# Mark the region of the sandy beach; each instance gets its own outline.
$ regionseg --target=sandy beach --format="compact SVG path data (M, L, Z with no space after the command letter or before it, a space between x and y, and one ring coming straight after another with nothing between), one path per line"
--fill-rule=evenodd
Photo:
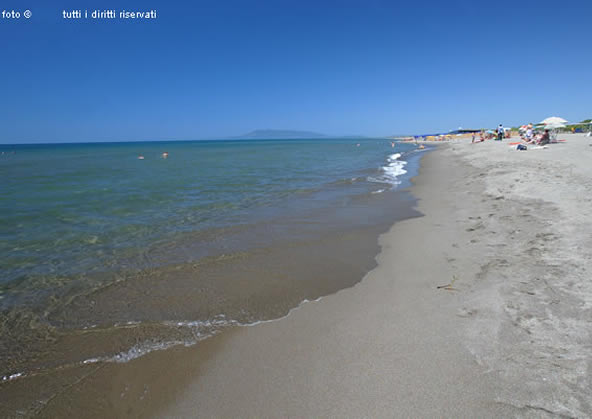
M71 3L13 1L0 8L0 34L4 35L0 122L0 419L211 418L592 418L592 115L590 111L590 20L592 1L560 4L523 2L438 2L186 1L177 2Z
M104 417L109 416L152 417L591 417L592 411L590 366L592 361L592 284L589 279L592 238L589 216L592 206L591 140L581 135L558 135L568 141L521 153L509 147L508 141L472 144L461 140L444 144L423 158L421 171L411 188L423 216L399 222L380 238L381 252L377 257L378 266L367 274L359 284L317 301L305 303L282 319L247 327L238 327L193 346L158 351L125 364L108 363L88 366L39 412L41 417Z

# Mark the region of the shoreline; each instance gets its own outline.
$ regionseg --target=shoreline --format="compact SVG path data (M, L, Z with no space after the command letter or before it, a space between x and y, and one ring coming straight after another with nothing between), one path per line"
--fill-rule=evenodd
M438 232L431 231L434 210L446 198L443 185L450 180L442 174L451 169L440 155L446 151L446 146L425 156L411 192L419 199L418 208L425 216L399 222L379 238L382 250L377 257L378 266L353 287L324 298L322 302L306 304L284 320L235 334L219 356L182 393L181 398L160 413L164 417L188 416L199 407L199 415L224 417L242 415L250 417L304 416L383 417L402 416L464 416L497 417L515 413L515 409L490 400L489 395L498 393L495 374L485 374L464 347L461 331L455 324L459 318L456 308L458 299L454 292L437 290L436 286L454 277L449 258L433 253L444 241ZM427 255L432 265L421 266Z
M237 328L209 339L191 348L175 348L150 354L122 365L104 365L82 382L74 392L50 403L44 412L48 417L89 412L89 402L97 397L109 401L109 414L120 415L167 417L206 416L236 416L259 417L332 415L345 416L392 416L393 405L402 409L409 394L408 386L424 389L411 399L417 408L421 405L436 412L445 405L449 415L466 413L466 409L458 410L460 399L473 406L475 398L480 414L487 405L493 416L508 410L491 407L485 399L481 376L474 371L475 364L457 342L449 346L448 337L459 331L449 326L457 314L449 313L452 318L439 317L429 330L417 335L432 307L451 304L455 294L439 291L426 282L407 281L394 285L389 271L399 271L397 277L415 278L415 264L402 264L402 260L417 260L409 251L425 236L405 234L424 223L425 217L396 222L392 229L380 237L382 251L377 257L378 266L355 285L314 302L304 304L282 319L246 328ZM413 182L412 193L421 200L423 188L427 194L434 189L434 179L445 180L438 174L441 149L425 155L418 175ZM454 379L466 381L470 383L462 388L475 394L450 400L447 393L437 394L438 390L454 385ZM430 361L430 348L437 346L447 349ZM151 400L142 399L147 371L151 378L146 397L153 396ZM400 254L401 261L390 260L388 254L394 251ZM445 269L448 262L440 261L438 269ZM365 323L359 314L373 318ZM98 411L88 417L100 417L102 412ZM443 366L438 360L443 356L446 361ZM419 413L411 409L402 414ZM365 387L358 382L359 377L363 379ZM405 240L396 238L401 233ZM111 389L113 380L118 384ZM419 305L423 309L414 313ZM408 315L413 319L410 327Z
M239 330L163 412L164 418L197 414L205 416L328 416L361 417L423 416L522 417L589 416L592 412L587 392L590 387L589 362L592 291L585 278L590 231L585 214L592 173L587 164L588 143L577 135L562 145L555 145L543 155L520 153L509 149L507 142L482 144L451 144L425 156L412 190L425 217L400 221L379 239L382 247L377 267L353 287L304 306L285 319L245 330ZM547 178L535 177L542 167L558 170ZM436 288L451 282L455 291ZM529 179L516 185L515 177L522 175ZM561 173L571 166L571 176ZM576 186L569 180L579 175Z
M48 367L61 366L91 359L106 359L123 354L134 346L143 334L146 338L188 342L196 330L166 330L178 323L217 322L220 317L228 318L229 322L250 323L255 320L278 317L304 299L313 299L354 283L373 266L378 247L376 236L390 227L396 218L411 216L413 200L389 189L399 182L407 182L404 170L398 170L408 162L394 162L386 144L369 144L368 149L378 167L369 164L367 155L349 169L340 171L337 181L330 176L312 188L294 191L294 186L286 185L286 197L280 202L255 205L249 217L237 217L235 221L214 227L204 220L202 229L176 233L165 238L158 236L147 247L135 242L135 235L128 234L129 243L118 252L107 251L100 232L89 229L96 241L80 246L77 265L65 256L61 265L28 262L32 267L27 274L20 275L25 268L8 269L0 290L3 316L0 328L2 352L0 356L0 380L19 374L27 375ZM400 151L409 154L409 166L414 172L418 157L414 147L408 146ZM39 244L56 259L60 258L62 248ZM341 156L360 156L352 142ZM106 343L108 332L115 337L116 345ZM167 218L167 208L160 208L161 218ZM331 268L337 268L335 275L327 275ZM18 256L20 249L16 244L13 253ZM62 269L64 265L73 265L73 270ZM89 346L80 341L93 341ZM93 269L84 267L94 263Z
M348 205L340 204L330 212L324 208L314 213L314 218L293 219L291 230L298 230L286 239L275 240L274 245L238 253L235 258L225 254L220 264L216 258L193 264L174 264L152 271L142 271L129 279L98 288L92 294L77 296L54 317L63 322L63 330L58 328L46 351L7 351L4 356L14 354L15 363L3 376L0 391L9 402L0 409L0 415L10 416L17 411L30 415L44 409L44 402L62 398L62 387L70 388L110 363L115 375L122 363L146 356L152 351L167 351L176 346L191 345L240 325L250 326L284 317L302 301L315 300L355 284L376 265L375 256L379 249L377 237L399 219L418 215L413 209L414 198L406 192L393 190L383 194L352 194ZM224 290L212 296L219 308L229 307L230 312L219 315L206 304L213 288ZM412 158L410 173L415 173L420 153L411 152ZM203 278L216 284L200 281L201 287L196 287L196 280ZM103 319L106 324L96 324L95 318ZM315 223L324 224L311 233ZM287 225L291 218L280 220ZM286 229L281 223L277 229ZM267 232L273 226L265 226Z
M424 216L396 222L380 239L381 251L376 259L378 266L352 287L302 305L283 319L232 329L190 347L180 347L154 352L125 364L90 365L82 369L76 386L68 386L42 410L40 417L79 415L86 417L117 416L191 417L366 416L532 417L589 416L592 412L587 393L591 383L589 373L592 290L585 277L591 233L586 216L592 206L589 196L592 174L586 162L590 148L575 136L545 151L517 152L508 148L507 143L447 144L424 156L411 190ZM537 176L543 168L557 170L547 177Z

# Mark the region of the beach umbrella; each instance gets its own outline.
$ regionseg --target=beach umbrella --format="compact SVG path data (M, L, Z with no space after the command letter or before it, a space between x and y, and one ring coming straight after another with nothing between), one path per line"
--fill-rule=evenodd
M564 119L559 117L553 116L554 117L549 117L540 122L540 124L545 124L545 125L557 123L562 124L567 123L568 121Z
M564 128L567 126L562 123L549 123L544 126L545 129L555 129Z

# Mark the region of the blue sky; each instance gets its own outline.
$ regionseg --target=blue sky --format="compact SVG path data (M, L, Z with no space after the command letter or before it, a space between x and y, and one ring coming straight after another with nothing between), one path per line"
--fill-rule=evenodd
M385 135L450 130L460 127L488 127L535 122L554 114L574 121L592 117L592 36L590 32L591 1L437 1L222 1L66 1L61 2L10 0L1 4L0 9L31 10L34 16L28 20L0 20L0 139L1 143L194 139L232 136L263 128L307 130L334 135ZM115 8L131 10L158 9L156 21L63 21L62 10Z

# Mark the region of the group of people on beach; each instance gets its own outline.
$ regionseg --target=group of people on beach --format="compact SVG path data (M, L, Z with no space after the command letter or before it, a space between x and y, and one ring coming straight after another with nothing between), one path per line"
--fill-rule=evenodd
M535 134L532 123L530 123L525 130L520 130L520 134L521 140L527 144L545 145L551 143L551 134L549 129L545 128L543 132ZM485 141L487 139L493 139L501 142L505 138L511 138L511 130L504 128L501 123L497 128L495 132L491 131L486 132L483 130L479 132L479 136L478 140L476 131L472 135L472 143Z
M530 144L545 145L550 143L551 139L550 130L546 127L543 132L539 134L534 134L533 127L532 123L529 123L526 128L526 130L521 130L521 138L526 144Z
M481 130L479 133L479 137L477 140L477 132L473 132L472 137L472 143L478 142L482 142L488 139L493 139L498 141L502 141L504 137L505 138L510 138L511 134L510 130L505 129L501 123L495 131L487 131Z

